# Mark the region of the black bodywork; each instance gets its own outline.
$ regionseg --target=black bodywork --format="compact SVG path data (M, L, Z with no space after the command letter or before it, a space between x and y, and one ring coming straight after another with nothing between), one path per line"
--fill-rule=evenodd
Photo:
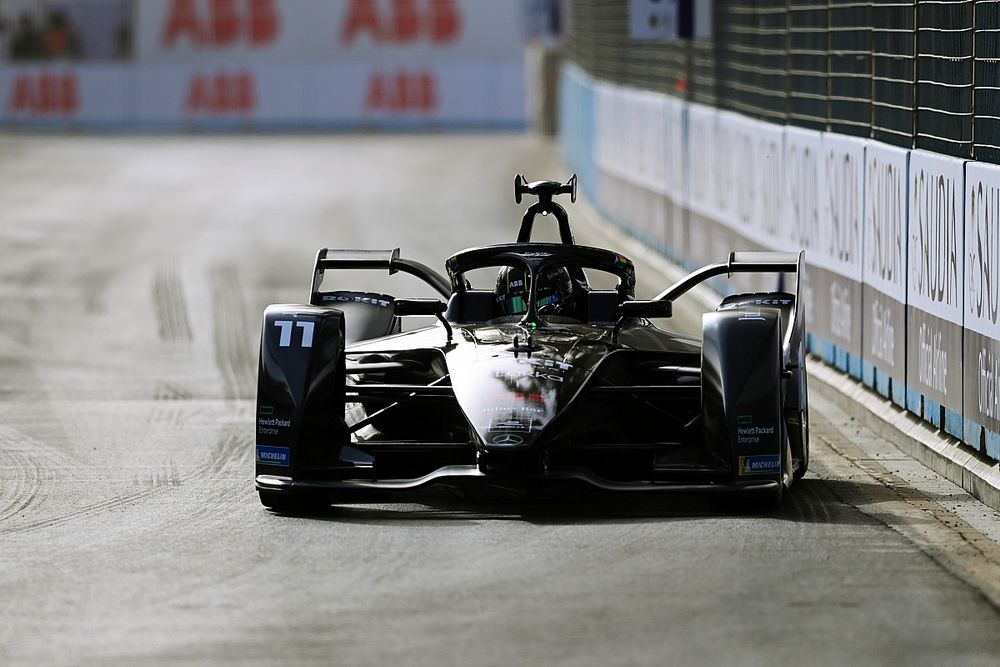
M576 181L528 183L518 175L514 194L539 197L524 215L517 242L465 250L446 260L446 277L393 251L321 250L317 257L308 305L273 305L264 310L257 406L256 487L265 506L288 509L310 503L347 502L435 483L529 491L579 484L620 491L694 490L748 493L776 501L809 464L803 306L793 292L739 294L724 299L716 311L704 314L701 340L662 329L651 320L669 316L673 300L710 277L745 272L802 273L802 253L731 253L727 261L700 269L649 301L636 301L633 262L613 251L575 245L565 210L551 199L566 192L575 200ZM425 280L443 299L407 299L353 290L323 291L325 272L360 268L405 272ZM528 277L527 311L513 317L500 312L493 290L473 289L465 277L470 271L506 266L519 267ZM573 313L547 314L535 306L536 277L553 265L567 268L574 284ZM554 215L562 243L532 243L531 228L536 214ZM436 316L435 324L402 333L401 319L413 315ZM614 289L594 289L587 279L588 270L615 276Z

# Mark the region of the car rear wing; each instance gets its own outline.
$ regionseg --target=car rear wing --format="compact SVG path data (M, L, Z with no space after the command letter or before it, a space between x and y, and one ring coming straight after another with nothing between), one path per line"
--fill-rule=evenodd
M431 268L419 262L401 258L399 248L386 250L335 249L321 248L318 252L315 262L310 292L310 304L318 303L322 281L326 270L331 269L341 270L360 269L386 269L389 275L401 272L416 276L429 285L445 298L451 295L450 282Z
M803 273L804 259L804 250L797 253L791 252L731 252L727 262L709 265L691 273L656 296L655 300L673 300L705 281L724 274L729 277L737 273L795 273L798 278Z

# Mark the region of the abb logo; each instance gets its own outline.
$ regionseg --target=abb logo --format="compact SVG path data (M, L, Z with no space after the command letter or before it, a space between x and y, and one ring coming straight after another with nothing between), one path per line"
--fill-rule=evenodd
M377 0L351 0L341 32L341 42L348 46L361 35L368 35L375 43L410 43L425 38L435 44L445 44L456 40L460 32L461 17L454 0L391 0L390 4L381 3L390 10L383 13Z
M256 87L253 75L248 72L227 73L221 72L210 75L196 73L190 81L185 101L185 111L189 113L226 114L248 114L256 108Z
M400 71L392 74L376 73L370 77L365 100L365 112L386 112L394 114L401 114L413 112L429 113L437 109L438 101L436 80L432 72L427 71L411 72Z
M261 46L272 42L278 37L279 17L273 0L173 0L162 38L163 48L172 48L180 38L185 37L194 45L220 47L236 44L242 40L253 46ZM198 11L201 6L207 11Z
M79 110L80 101L78 81L76 75L71 73L57 75L49 73L37 75L21 74L14 79L8 97L7 107L10 113L24 113L34 115L72 115Z

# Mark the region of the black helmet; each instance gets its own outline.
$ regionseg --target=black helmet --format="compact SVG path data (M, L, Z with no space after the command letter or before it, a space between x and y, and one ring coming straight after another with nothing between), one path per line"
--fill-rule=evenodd
M572 278L565 267L548 267L539 274L536 295L536 306L539 314L565 314L571 311L574 306ZM495 292L497 304L505 316L524 314L527 310L527 299L529 291L528 281L523 270L515 267L504 267L499 271Z

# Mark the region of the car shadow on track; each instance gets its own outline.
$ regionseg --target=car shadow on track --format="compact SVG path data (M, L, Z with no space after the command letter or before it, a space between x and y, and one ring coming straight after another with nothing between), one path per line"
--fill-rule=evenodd
M819 524L870 524L877 521L855 508L850 499L871 497L873 491L883 491L884 487L869 482L807 478L797 482L777 508L765 508L746 499L704 494L626 494L584 490L566 491L526 497L478 494L461 496L447 489L435 488L412 492L398 497L389 503L343 504L294 516L322 521L382 524L403 523L450 523L458 521L522 521L547 525L616 523L638 521L688 520L721 517ZM274 516L288 516L274 511Z

